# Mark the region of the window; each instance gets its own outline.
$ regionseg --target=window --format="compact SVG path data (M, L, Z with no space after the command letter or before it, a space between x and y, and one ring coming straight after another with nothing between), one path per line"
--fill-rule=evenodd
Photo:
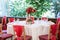
M7 2L6 4L7 0L0 0L0 17L3 16L7 16Z
M40 0L37 1L38 0L32 1L32 0L0 0L0 16L8 16L8 17L26 17L27 15L26 15L26 10L28 7L32 7L35 8L38 11L33 14L30 14L33 15L34 17L39 17L39 18L43 16L48 17L48 18L55 18L56 17L56 15L57 14L55 10L54 2L55 2L55 0L51 2L49 0L48 1L42 1L40 2ZM44 2L42 3L42 2ZM43 4L43 5L42 5Z

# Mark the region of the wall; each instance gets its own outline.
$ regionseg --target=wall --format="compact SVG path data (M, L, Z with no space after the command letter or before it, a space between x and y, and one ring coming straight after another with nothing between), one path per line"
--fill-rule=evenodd
M56 23L56 18L48 18L48 20L53 22ZM20 18L16 17L15 20L20 19L20 21L26 20L26 18ZM0 23L2 23L2 17L0 17ZM9 18L11 17L7 17L7 20L6 20L8 24L8 18ZM36 21L36 18L35 19ZM40 17L40 19L41 19L41 18Z

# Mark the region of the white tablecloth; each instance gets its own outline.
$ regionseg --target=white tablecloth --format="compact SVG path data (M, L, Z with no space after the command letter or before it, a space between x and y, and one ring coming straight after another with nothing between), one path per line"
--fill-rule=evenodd
M24 21L18 21L12 22L7 24L7 33L10 34L14 34L13 25L16 25L14 24L19 25L24 25L25 29L26 36L27 35L28 35L32 36L32 40L39 40L39 35L48 34L49 29L50 25L55 24L53 22L45 21L39 20L41 21L35 21L35 23L33 24L26 24L26 22Z

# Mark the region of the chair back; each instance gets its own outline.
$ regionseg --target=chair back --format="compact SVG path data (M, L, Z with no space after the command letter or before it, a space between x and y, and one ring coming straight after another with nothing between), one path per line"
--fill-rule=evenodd
M52 39L50 40L56 40L57 38L57 28L58 28L57 24L54 24L50 26L50 28L48 36L48 40Z
M46 17L42 17L41 20L48 21L48 18Z
M58 23L57 35L57 40L60 40L60 20Z
M2 34L2 24L0 24L0 34Z
M8 18L9 23L10 22L12 22L16 19L14 18Z
M52 26L51 24L51 31L49 31L53 34L51 35L56 35L57 29L57 27L58 29L57 24L53 24Z
M25 37L24 26L20 25L13 25L13 27L15 34L17 37L18 38L22 36L23 32L24 32L24 36L23 34L24 37L24 40L25 40Z
M7 22L6 21L7 17L5 15L2 19L2 23L4 26Z

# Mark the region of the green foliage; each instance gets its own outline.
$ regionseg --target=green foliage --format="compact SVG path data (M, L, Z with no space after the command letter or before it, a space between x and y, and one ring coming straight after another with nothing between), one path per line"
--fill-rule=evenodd
M22 0L15 0L13 3L12 0L9 4L10 14L10 16L17 16L22 17L26 17L26 8L30 6L28 5L34 6L32 7L36 9L36 12L30 15L33 15L35 17L41 17L42 13L43 13L50 9L50 1L48 0L26 0L25 2L21 2L24 0L20 1Z
M30 1L26 0L26 2L33 6L37 11L34 16L37 17L41 17L42 13L43 13L50 9L50 1L48 0L28 0Z
M25 10L26 10L25 6L26 8L25 3L21 3L23 2L16 0L13 2L11 1L10 5L9 3L10 12L10 16L14 16L25 17L26 13Z
M54 8L55 12L54 10L55 16L56 18L59 11L60 13L60 0L54 0L52 1L53 3Z

